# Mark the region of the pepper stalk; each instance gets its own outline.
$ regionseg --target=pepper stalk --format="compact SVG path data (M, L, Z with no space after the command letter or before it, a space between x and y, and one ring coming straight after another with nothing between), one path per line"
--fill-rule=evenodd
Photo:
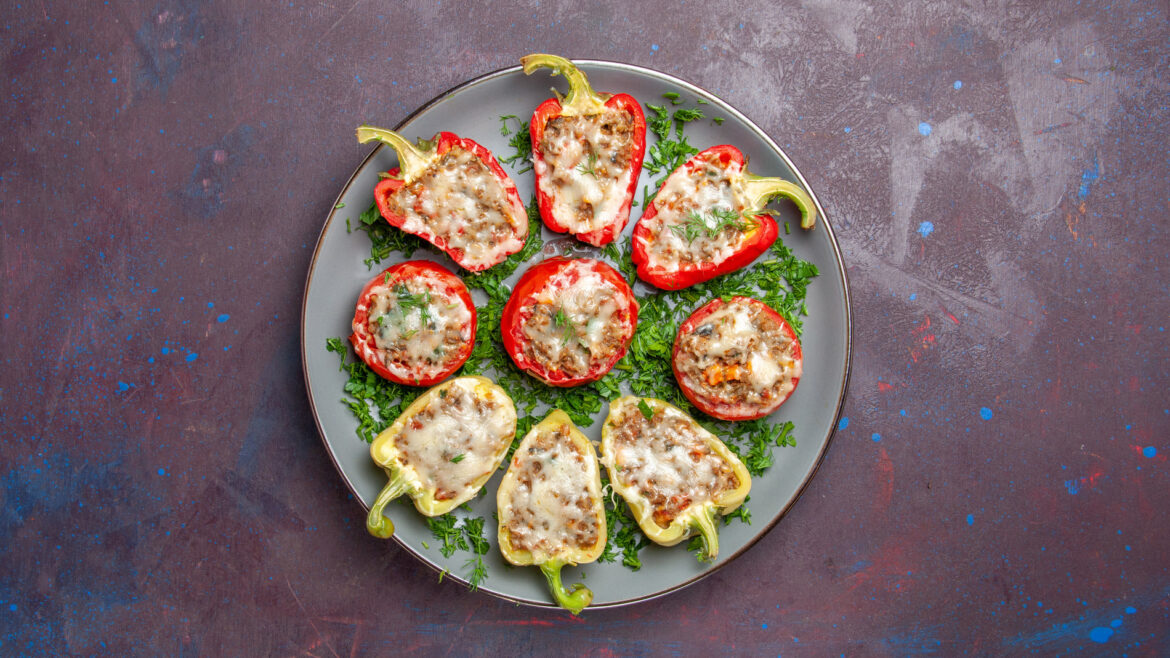
M378 141L389 146L395 150L398 156L400 173L403 179L409 181L418 177L429 165L437 152L433 141L418 139L417 146L398 133L390 130L367 125L357 127L356 136L360 143L367 143L371 141Z
M563 75L569 83L569 92L562 97L557 90L553 90L562 104L561 114L565 116L601 114L605 108L605 102L611 94L599 94L593 90L585 74L568 59L550 54L533 54L522 57L520 61L526 75L530 75L540 68L551 68L554 75Z
M561 578L561 571L567 562L560 559L554 559L538 565L548 582L550 590L558 604L576 616L590 604L593 598L593 592L581 583L574 584L571 589L565 587Z
M405 494L409 494L413 489L407 482L405 477L399 472L391 476L386 486L382 489L370 510L367 519L367 528L370 534L383 539L391 537L394 533L395 528L393 522L383 514L384 509L389 502Z
M747 207L757 212L761 209L773 198L779 196L787 198L797 206L801 214L801 229L811 229L815 222L817 212L815 204L809 195L801 188L793 182L777 177L764 177L755 175L745 171L743 175L743 190Z

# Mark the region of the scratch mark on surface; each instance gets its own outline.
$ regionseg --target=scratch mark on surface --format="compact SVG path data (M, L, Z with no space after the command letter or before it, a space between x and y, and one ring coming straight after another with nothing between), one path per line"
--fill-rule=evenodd
M340 658L331 645L321 634L316 625L308 614L306 609L298 597L289 580L286 575L286 584L290 592L293 596L299 608L317 635L319 641L324 644L330 651L334 658Z

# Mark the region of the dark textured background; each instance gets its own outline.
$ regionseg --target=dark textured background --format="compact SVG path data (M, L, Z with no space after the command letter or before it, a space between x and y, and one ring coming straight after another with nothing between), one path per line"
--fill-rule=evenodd
M1170 619L1168 292L1168 7L1164 1L1125 2L752 2L541 2L486 9L462 3L288 2L36 2L0 8L3 98L0 102L0 362L0 652L349 654L356 650L513 654L539 650L820 655L1168 653ZM340 186L368 150L352 139L358 122L392 125L443 90L535 51L626 61L680 76L723 96L778 139L819 194L841 239L855 301L855 366L840 428L819 474L789 516L747 554L714 576L666 599L577 618L514 606L436 579L395 545L366 536L360 512L326 457L307 407L297 347L302 286L316 236Z

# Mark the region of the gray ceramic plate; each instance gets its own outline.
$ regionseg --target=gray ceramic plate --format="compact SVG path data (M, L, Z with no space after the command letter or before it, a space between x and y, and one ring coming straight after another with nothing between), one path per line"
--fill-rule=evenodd
M780 236L800 257L816 264L821 272L809 288L803 338L805 372L792 398L772 417L775 422L794 421L798 446L774 450L775 464L753 482L750 506L753 524L735 522L720 529L720 556L714 564L701 564L681 545L669 549L651 545L641 552L643 567L635 573L615 562L565 569L565 583L586 582L595 594L593 608L617 606L644 600L692 584L739 556L775 524L794 503L815 472L828 446L845 393L851 354L851 317L845 271L830 224L822 209L814 231L801 231L794 208L784 205L793 233ZM370 250L366 234L346 231L346 218L353 220L370 205L378 173L397 165L393 149L379 146L365 158L342 191L320 235L307 278L302 317L302 355L310 404L328 452L350 489L367 510L387 478L371 461L366 443L355 434L356 421L339 401L346 376L338 370L338 355L325 351L326 338L348 336L357 293L378 270L362 265ZM501 157L512 152L500 132L499 116L509 114L527 118L555 84L564 92L565 82L542 71L530 77L515 67L483 76L444 93L395 128L412 140L446 130L475 139ZM722 142L736 145L749 156L752 172L806 182L775 142L738 111L706 91L664 73L612 62L578 61L596 90L629 93L643 103L663 103L663 92L680 92L689 106L702 97L707 115L727 118L723 126L704 119L687 125L689 142L700 150ZM553 606L544 578L536 568L509 568L499 554L491 518L500 474L487 483L488 494L472 501L473 514L487 518L492 549L486 557L489 576L479 589L512 601L540 606ZM387 509L396 527L395 541L427 565L461 581L468 575L463 552L444 559L421 516L412 507L394 504ZM505 164L527 203L535 185L531 172L518 175ZM458 271L444 255L419 252L414 256L434 259ZM601 414L591 428L583 428L592 439L600 440ZM622 239L627 239L640 210L636 207ZM544 230L546 242L562 237ZM644 171L638 190L650 181Z

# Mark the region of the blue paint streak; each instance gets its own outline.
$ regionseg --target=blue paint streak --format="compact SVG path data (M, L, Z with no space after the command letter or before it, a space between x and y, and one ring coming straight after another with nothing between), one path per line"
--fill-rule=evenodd
M1131 606L1130 606L1125 609L1126 614L1135 614L1137 611L1137 609Z
M166 473L165 469L160 467L157 471L157 475L164 476Z
M117 385L119 392L124 392L129 390L130 386L125 382L119 381Z
M1074 495L1078 494L1080 489L1079 484L1077 480L1067 480L1064 484L1069 494Z
M1156 456L1157 452L1156 447L1152 446L1148 446L1143 449L1142 454L1147 458L1152 458Z
M979 412L982 419L986 421L993 419L993 413L991 409L987 407L982 407Z
M973 514L968 514L966 517L967 524L972 527L974 523L974 518Z
M1095 154L1091 169L1086 169L1082 174L1081 183L1078 192L1078 197L1082 199L1086 198L1089 194L1091 184L1099 179L1099 162Z
M1121 627L1123 623L1121 619L1116 619L1112 621L1111 620L1110 625L1111 627L1116 629Z
M193 353L188 354L186 358L186 362L191 362L195 361L198 357L197 353L191 352Z
M850 420L848 417L842 417L839 422L838 426L838 430L843 430L847 428L849 424Z
M881 435L878 433L873 433L871 437L871 439L875 442L880 442L881 440Z
M918 132L923 136L929 136L932 131L932 127L929 123L925 122L920 122L918 126Z
M922 221L917 231L923 238L927 237L932 233L934 229L933 223L929 221Z
M222 323L226 322L230 319L230 315L228 314L222 314L217 317L217 322Z
M953 85L954 90L959 90L962 88L962 84L963 84L961 80L956 80Z
M1111 628L1103 627L1094 627L1090 633L1090 639L1098 643L1106 643L1113 636L1114 632Z

